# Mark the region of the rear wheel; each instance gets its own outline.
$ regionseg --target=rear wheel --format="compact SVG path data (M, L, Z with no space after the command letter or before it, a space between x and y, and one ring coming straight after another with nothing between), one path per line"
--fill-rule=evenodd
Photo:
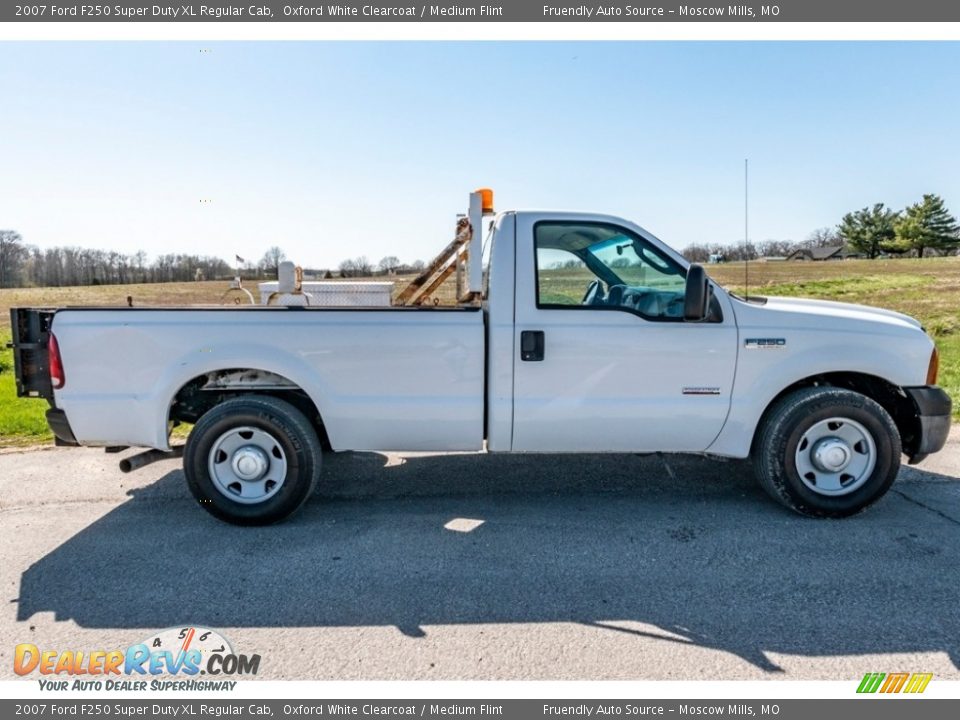
M321 452L317 435L306 417L290 403L269 396L246 396L232 399L219 404L201 417L190 434L184 451L184 470L190 490L202 507L219 519L238 525L261 525L280 521L300 508L312 493L320 470Z
M893 420L883 407L868 397L852 391L829 387L813 387L799 390L779 400L766 416L753 448L753 465L760 484L771 496L786 506L802 514L825 517L843 517L857 513L875 502L888 491L900 468L901 445L899 433Z

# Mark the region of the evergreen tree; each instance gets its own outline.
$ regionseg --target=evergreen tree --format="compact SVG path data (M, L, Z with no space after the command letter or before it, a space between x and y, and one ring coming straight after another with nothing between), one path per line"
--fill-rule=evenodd
M883 203L876 203L872 208L868 207L845 215L837 229L838 236L856 250L865 254L872 259L878 256L881 251L890 249L895 238L895 223L899 216L896 212L885 207Z
M934 194L925 194L922 201L906 208L903 215L895 222L895 246L898 251L916 250L918 257L923 257L925 249L949 250L960 246L960 226L946 208L942 198Z

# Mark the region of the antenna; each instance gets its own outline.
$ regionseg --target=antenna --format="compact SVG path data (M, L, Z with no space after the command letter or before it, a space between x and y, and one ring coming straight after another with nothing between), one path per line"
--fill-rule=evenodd
M748 159L745 159L744 164L744 252L745 264L744 271L745 275L744 284L744 298L749 300L749 270L750 252L749 248L748 191Z

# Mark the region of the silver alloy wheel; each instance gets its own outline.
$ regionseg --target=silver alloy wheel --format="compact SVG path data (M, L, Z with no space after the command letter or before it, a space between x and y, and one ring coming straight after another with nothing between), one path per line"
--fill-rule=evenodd
M805 431L798 444L795 455L796 469L803 483L811 490L821 495L840 496L854 492L868 480L876 465L877 449L872 435L862 424L848 418L834 417L817 422Z
M269 432L253 427L237 427L224 432L213 444L209 453L208 465L211 479L217 490L229 499L242 504L254 504L263 502L274 496L281 489L287 474L287 460L281 445Z

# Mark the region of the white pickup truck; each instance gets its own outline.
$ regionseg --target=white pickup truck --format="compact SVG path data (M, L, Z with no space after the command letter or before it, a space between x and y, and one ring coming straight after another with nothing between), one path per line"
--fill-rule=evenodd
M778 501L803 514L837 517L856 513L884 495L897 475L903 453L913 464L943 447L951 424L951 400L936 384L938 352L917 321L896 312L848 304L779 298L739 297L709 281L703 270L637 225L614 216L569 212L477 210L474 193L468 218L471 302L457 307L420 306L376 308L240 307L12 309L18 393L49 400L48 421L60 444L154 448L121 463L126 469L182 452L187 482L199 505L220 519L239 524L264 524L284 519L304 504L316 483L323 451L474 451L544 453L694 453L752 459L761 485ZM170 448L170 430L178 422L195 423L184 447ZM480 273L480 227L484 227L486 273Z

